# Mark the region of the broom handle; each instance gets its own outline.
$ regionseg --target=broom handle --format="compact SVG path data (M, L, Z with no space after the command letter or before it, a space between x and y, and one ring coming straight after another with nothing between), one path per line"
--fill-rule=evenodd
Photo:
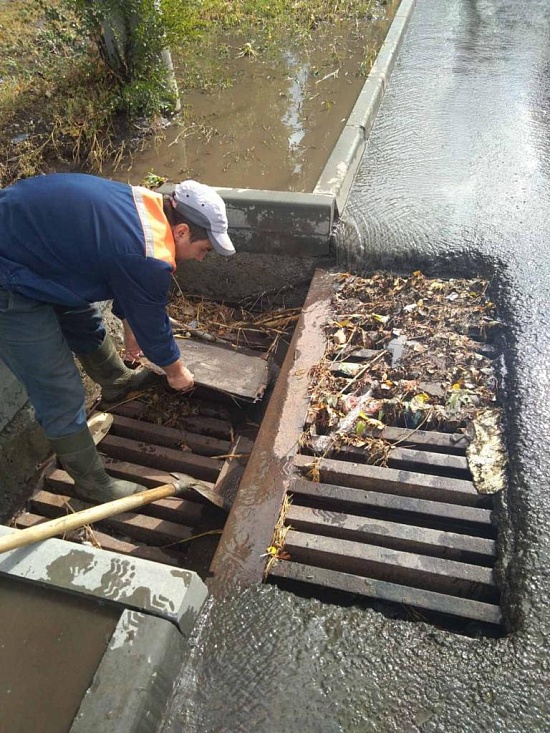
M11 550L50 538L126 511L132 510L161 499L172 496L176 493L176 486L172 484L167 484L95 506L45 522L34 527L26 528L0 538L0 554Z

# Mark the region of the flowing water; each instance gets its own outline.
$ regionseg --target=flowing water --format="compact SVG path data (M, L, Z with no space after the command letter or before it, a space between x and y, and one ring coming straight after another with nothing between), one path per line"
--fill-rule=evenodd
M508 513L502 509L504 560L509 560L503 602L512 633L495 640L470 631L470 636L454 634L426 622L411 610L409 621L380 606L364 608L353 598L346 607L295 596L266 585L238 592L221 602L210 601L195 631L190 661L184 667L163 733L477 733L483 731L546 733L550 730L550 707L546 691L550 683L550 479L550 368L550 238L548 234L550 135L550 4L546 0L419 0L350 195L336 247L352 268L420 269L457 276L490 275L499 308L508 320L506 370L508 440L511 456Z

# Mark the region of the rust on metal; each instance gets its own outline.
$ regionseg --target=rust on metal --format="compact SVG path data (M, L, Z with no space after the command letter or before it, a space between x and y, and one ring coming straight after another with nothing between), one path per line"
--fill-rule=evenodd
M374 431L374 436L381 439L394 443L399 443L401 447L416 446L421 446L435 452L442 452L448 454L465 455L466 449L470 441L469 437L463 433L444 433L433 431L385 426L383 429Z
M203 517L203 507L199 504L185 498L170 497L155 501L140 508L140 513L168 521L187 524L197 524ZM48 476L47 485L49 489L63 495L73 496L73 483L69 476L63 471L58 469ZM192 496L191 489L187 496ZM163 483L156 483L157 486ZM130 478L135 480L135 476Z
M109 528L131 538L154 545L163 545L189 538L192 534L192 527L149 516L140 513L126 512L104 520L98 523L98 527ZM30 499L30 505L34 512L51 519L65 515L68 510L67 501L65 497L45 491L41 491ZM77 499L70 499L71 510L78 512L92 505L87 502L83 502Z
M422 522L437 520L444 526L448 523L454 527L462 527L483 536L492 534L491 510L487 509L433 501L423 499L352 488L301 479L297 479L292 482L290 489L291 495L302 501L314 501L316 506L324 506L330 509L338 507L340 510L360 514L370 514L374 516L390 514L422 526Z
M420 552L424 554L469 562L475 561L489 563L494 562L496 552L494 540L475 536L417 526L338 512L291 505L286 514L286 522L293 528L310 534L325 535L340 539L347 539L365 543L370 543L408 552Z
M208 387L252 401L256 401L262 398L269 380L269 364L263 357L256 352L245 353L242 349L237 349L221 343L204 343L189 339L175 339L184 362L193 373L197 385Z
M228 419L221 417L218 411L208 414L200 414L180 415L178 420L184 429L190 432L207 436L211 436L225 440L230 440L232 427ZM113 409L116 415L139 419L143 418L147 415L148 407L145 403L134 401L119 405Z
M161 425L157 425L140 420L119 415L114 415L113 423L110 430L111 435L137 440L180 450L188 450L199 455L212 456L228 454L231 447L231 442L210 436Z
M426 472L458 478L466 478L470 476L470 472L467 459L465 455L446 454L429 450L421 450L417 448L393 447L388 450L387 463L388 468L401 468L414 471ZM332 451L329 457L342 460L365 462L365 449L351 445L342 445ZM317 439L311 441L315 454L324 455L324 451L321 440Z
M112 422L109 432L101 441L99 449L104 466L110 475L140 484L145 488L153 488L174 482L173 473L184 473L202 481L207 489L224 497L229 490L233 491L252 447L251 441L243 438L238 447L230 440L235 430L230 412L217 402L189 397L180 402L192 415L175 414L178 428L156 424L158 404L134 401L111 407ZM90 542L106 549L190 569L205 575L225 520L225 514L190 487L179 495L159 500L141 507L133 513L120 514L87 528L69 533L65 539L75 542ZM15 525L24 528L88 506L76 498L72 479L52 461L41 482L40 489L32 498L25 511L14 518Z
M262 581L265 561L262 557L270 543L273 532L291 476L292 459L298 449L297 438L301 432L308 405L308 372L321 358L324 348L322 328L327 316L331 290L331 279L328 273L318 270L315 275L258 434L254 448L242 478L239 489L211 566L211 577L208 582L211 592L216 595L222 595L232 587Z
M425 610L452 615L496 625L501 624L501 613L498 606L474 600L412 587L366 577L296 563L277 561L270 575L275 579L289 580L308 585L342 591L349 594L402 604Z
M302 472L307 473L315 464L320 472L322 481L356 488L374 488L378 491L439 501L448 501L469 506L482 506L486 501L476 490L472 481L450 478L362 464L326 459L314 459L310 456L297 455L294 460L294 465Z
M152 444L109 435L102 440L100 447L102 453L114 458L120 458L143 465L164 470L190 474L194 477L207 481L215 481L221 468L221 461L208 457Z
M374 545L299 532L291 530L287 533L285 548L294 562L348 572L378 579L425 588L429 590L457 595L463 593L475 598L494 601L495 584L491 568L408 552L399 551Z
M176 553L171 553L158 547L134 544L130 542L118 539L110 535L95 529L93 532L93 540L103 549L121 554L130 555L157 562L178 567L180 565L180 561ZM25 512L17 517L16 522L16 528L23 529L36 526L46 521L46 517L29 512Z

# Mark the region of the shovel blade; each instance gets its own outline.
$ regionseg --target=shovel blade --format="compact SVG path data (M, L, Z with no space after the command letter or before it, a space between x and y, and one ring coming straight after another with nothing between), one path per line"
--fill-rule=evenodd
M214 491L213 490L201 487L201 486L194 485L190 487L206 499L217 507L224 511L229 512L230 504L224 500L221 496Z
M228 512L231 507L230 503L225 500L221 495L214 491L204 482L184 474L176 473L170 473L177 479L176 488L176 493L184 489L190 489L195 491L211 503L224 511Z

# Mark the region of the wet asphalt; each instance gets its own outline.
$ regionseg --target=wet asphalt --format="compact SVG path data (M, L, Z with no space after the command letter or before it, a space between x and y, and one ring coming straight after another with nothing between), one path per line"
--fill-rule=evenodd
M487 276L501 315L507 323L501 368L510 458L510 486L500 508L503 598L508 634L492 639L470 627L471 636L452 633L419 621L394 619L377 611L331 605L298 598L271 587L249 588L209 607L196 628L191 651L164 732L291 733L476 733L480 731L539 733L550 731L549 683L550 679L550 426L550 232L550 3L546 0L419 0L348 201L336 239L340 266L366 273L379 268L408 272L417 268L432 276Z

